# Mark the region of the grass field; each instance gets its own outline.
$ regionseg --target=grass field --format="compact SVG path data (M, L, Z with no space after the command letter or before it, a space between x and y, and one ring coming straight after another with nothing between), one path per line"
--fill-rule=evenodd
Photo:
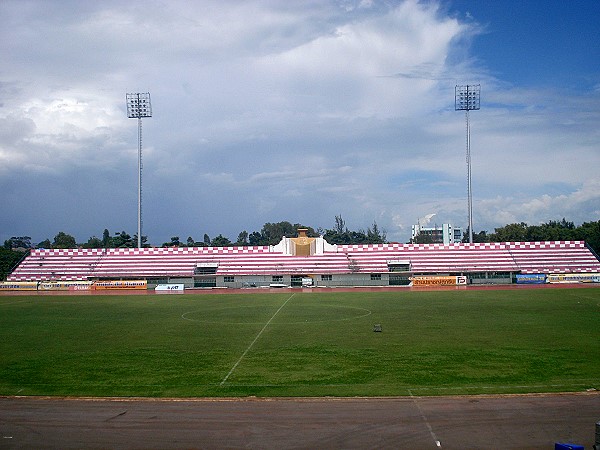
M600 288L576 289L548 289L418 292L403 289L393 292L340 292L283 290L279 293L122 296L0 296L0 395L135 396L164 397L235 396L383 396L574 391L600 388ZM383 332L373 332L373 324L381 324Z

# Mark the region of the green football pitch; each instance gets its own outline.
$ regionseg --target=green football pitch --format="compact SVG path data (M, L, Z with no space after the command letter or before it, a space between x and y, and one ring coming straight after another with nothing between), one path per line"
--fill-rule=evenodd
M267 396L394 396L575 391L600 389L600 288L468 290L426 292L400 289L392 292L339 292L322 290L283 290L278 293L138 295L38 295L0 296L0 395L196 397ZM373 331L376 324L381 326L381 332Z

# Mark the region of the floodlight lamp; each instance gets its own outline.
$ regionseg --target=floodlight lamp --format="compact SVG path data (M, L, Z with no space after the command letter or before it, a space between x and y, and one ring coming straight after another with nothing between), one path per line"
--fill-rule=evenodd
M457 85L455 88L455 110L467 110L465 111L474 110L480 110L480 84L476 85Z
M127 93L126 96L127 106L127 110L128 118L141 118L152 117L152 111L150 97L150 93Z

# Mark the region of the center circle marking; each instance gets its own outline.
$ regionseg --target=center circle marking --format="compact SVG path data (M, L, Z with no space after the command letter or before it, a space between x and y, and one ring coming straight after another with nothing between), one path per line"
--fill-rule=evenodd
M186 312L181 315L182 319L193 322L217 324L230 325L263 325L269 318L273 307L269 306L247 305L249 306L227 307L222 307L210 310L195 310ZM324 304L317 308L311 307L310 310L311 314L302 314L304 308L300 307L293 308L298 314L290 318L291 320L286 320L281 316L290 315L286 310L273 320L272 324L285 324L289 325L296 324L321 323L346 321L359 319L371 315L372 311L365 308L351 306L333 305L328 305ZM342 317L336 318L322 318L322 309L320 307L330 309L338 309L343 310ZM246 321L242 316L242 312L246 310L245 314L254 316L253 310L257 310L263 308L266 312L264 321L256 321L249 317ZM228 311L232 311L234 318L228 318L229 314L224 314L222 320L214 316L220 316Z

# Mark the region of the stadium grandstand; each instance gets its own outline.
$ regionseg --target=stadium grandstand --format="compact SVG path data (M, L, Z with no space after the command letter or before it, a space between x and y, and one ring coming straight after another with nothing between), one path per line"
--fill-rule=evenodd
M159 286L177 285L186 289L203 288L285 287L307 286L318 287L369 286L501 284L563 282L600 282L600 262L594 252L582 241L510 242L501 243L411 244L394 243L354 245L331 245L322 237L308 237L302 228L296 238L283 238L276 246L141 248L73 249L34 249L13 271L2 285L3 289L38 289L41 284L47 287L91 289L104 287L153 289Z

